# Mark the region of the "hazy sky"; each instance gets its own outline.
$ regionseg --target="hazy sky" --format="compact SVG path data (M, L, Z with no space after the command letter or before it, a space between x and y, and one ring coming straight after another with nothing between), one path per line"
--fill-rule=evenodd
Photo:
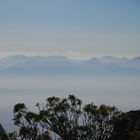
M132 57L140 54L140 0L1 0L0 3L0 57L7 55L19 54L34 55L65 55L69 57L78 58L85 58L93 56L100 56L109 55L121 57L125 56L128 57Z

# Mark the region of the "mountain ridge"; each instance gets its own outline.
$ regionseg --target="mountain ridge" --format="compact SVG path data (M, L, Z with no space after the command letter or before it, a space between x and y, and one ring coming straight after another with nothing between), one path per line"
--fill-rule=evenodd
M74 60L72 60L64 56L54 55L56 56L45 56L47 57L41 56L29 56L19 55L15 55L13 56L9 56L2 59L0 59L0 74L139 74L140 72L140 57L135 57L131 59L125 58L118 58L110 56L99 57L92 57L91 59L85 60L78 62Z

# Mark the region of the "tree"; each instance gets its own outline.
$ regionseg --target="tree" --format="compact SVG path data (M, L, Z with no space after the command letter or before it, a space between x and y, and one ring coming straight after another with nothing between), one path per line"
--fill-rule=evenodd
M140 140L140 110L136 110L138 111L132 111L125 113L120 114L116 119L114 122L114 129L112 137L112 140L125 140L123 139L132 140Z
M99 107L93 104L93 103L82 106L82 101L74 96L70 94L68 98L63 98L61 99L57 97L53 97L47 98L46 103L41 104L37 103L36 105L37 111L35 112L29 111L25 105L26 104L20 103L15 105L14 110L14 121L15 125L19 127L18 131L11 134L11 139L15 140L19 139L24 140L46 140L57 139L59 138L63 140L108 140L110 137L113 130L113 120L118 116L120 112L114 107L112 107L104 105L100 105Z
M93 103L91 104L85 105L84 110L84 120L83 118L84 123L83 123L87 130L86 131L88 130L88 134L85 135L85 139L90 140L108 140L110 137L113 130L113 120L118 116L119 112L115 107L108 106L104 105L100 105L99 107L95 105Z
M0 140L8 140L8 137L4 129L0 123Z

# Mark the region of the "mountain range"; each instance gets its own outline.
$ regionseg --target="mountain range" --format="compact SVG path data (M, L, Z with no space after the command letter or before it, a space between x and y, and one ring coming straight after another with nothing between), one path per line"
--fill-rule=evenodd
M71 60L66 57L62 56L50 56L46 57L40 56L32 56L16 55L14 56L10 56L0 59L0 74L11 74L9 75L15 74L20 75L29 74L29 75L33 74L37 74L41 75L44 74L55 75L64 74L68 75L75 74L89 75L94 74L124 74L122 75L131 74L140 74L140 57L136 57L131 59L123 58L118 58L110 56L101 57L95 58L97 57L94 57L88 60L80 61Z

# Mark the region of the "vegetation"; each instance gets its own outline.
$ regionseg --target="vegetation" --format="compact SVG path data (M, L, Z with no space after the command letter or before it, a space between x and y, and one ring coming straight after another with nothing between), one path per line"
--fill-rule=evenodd
M53 97L47 98L46 102L42 104L36 103L36 111L30 111L23 103L19 103L15 105L14 110L14 124L18 127L17 131L9 134L9 140L140 140L140 111L131 111L127 113L122 113L114 107L103 105L97 106L92 103L86 105L82 105L82 101L74 96L69 94L69 97L61 99L57 97Z
M8 137L4 129L0 123L0 140L8 140Z
M36 105L37 111L35 112L28 110L24 103L20 103L15 105L14 110L14 121L15 125L19 128L16 132L10 134L9 137L12 140L19 140L17 139L26 140L50 140L54 139L69 140L106 140L110 138L113 131L113 122L117 117L120 113L115 107L108 106L104 105L97 106L92 103L83 106L81 100L70 94L68 98L63 98L61 99L57 97L53 97L47 98L46 102L45 104L41 104L37 103Z
M140 140L140 110L136 111L131 111L127 113L123 113L117 117L117 118L114 123L114 131L112 135L112 140Z

